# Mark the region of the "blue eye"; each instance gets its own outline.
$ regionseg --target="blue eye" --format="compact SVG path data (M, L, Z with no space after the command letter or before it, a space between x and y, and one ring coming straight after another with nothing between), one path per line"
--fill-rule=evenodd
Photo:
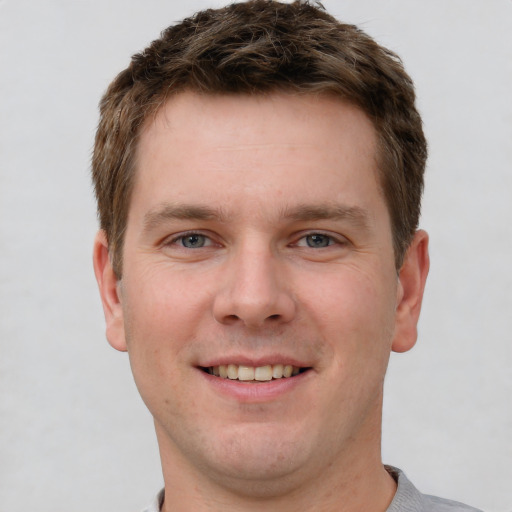
M191 234L180 237L179 240L183 247L192 249L197 248L201 248L207 245L207 237L203 235L199 234Z
M313 234L305 236L305 240L308 247L317 248L323 248L328 246L332 244L332 239L329 235L318 234Z

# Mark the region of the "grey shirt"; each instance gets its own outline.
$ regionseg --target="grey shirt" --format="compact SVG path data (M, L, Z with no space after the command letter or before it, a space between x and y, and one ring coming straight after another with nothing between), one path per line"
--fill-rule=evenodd
M481 510L450 500L423 494L410 482L402 471L396 468L389 466L385 466L389 473L394 477L397 482L397 491L391 503L386 512L482 512Z
M393 500L386 512L482 512L481 510L470 507L461 503L432 496L423 494L418 491L401 470L390 466L385 467L397 482L397 491ZM150 505L141 512L159 512L164 499L164 490L162 490L155 498L151 505Z

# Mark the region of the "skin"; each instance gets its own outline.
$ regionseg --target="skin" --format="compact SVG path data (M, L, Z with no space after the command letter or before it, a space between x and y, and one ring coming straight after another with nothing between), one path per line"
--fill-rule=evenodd
M129 212L123 256L123 278L117 281L111 267L105 235L100 231L95 242L94 263L105 312L108 340L117 350L128 351L136 384L155 421L166 488L165 511L198 510L302 510L335 511L386 510L397 487L382 466L380 453L382 388L390 351L407 351L416 343L416 328L428 266L427 235L422 230L416 234L399 272L395 268L389 215L378 183L375 130L366 116L355 107L329 97L278 93L265 96L218 96L183 93L171 99L143 128L138 148L137 173ZM282 361L309 369L298 376L263 384L224 380L206 373L199 368L231 362L258 366Z

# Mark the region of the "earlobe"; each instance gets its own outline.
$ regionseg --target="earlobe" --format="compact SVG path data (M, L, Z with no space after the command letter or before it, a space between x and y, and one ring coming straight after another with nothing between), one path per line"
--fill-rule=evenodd
M126 351L127 349L125 337L123 313L121 301L119 295L119 282L112 267L109 255L108 244L105 232L101 229L97 234L94 242L93 257L94 270L100 293L106 322L106 334L108 341L113 348L120 351Z
M403 265L400 270L397 297L397 304L395 322L395 332L391 349L396 352L405 352L413 347L417 338L417 325L420 313L425 284L429 269L428 235L424 230L418 230L415 235L405 256Z

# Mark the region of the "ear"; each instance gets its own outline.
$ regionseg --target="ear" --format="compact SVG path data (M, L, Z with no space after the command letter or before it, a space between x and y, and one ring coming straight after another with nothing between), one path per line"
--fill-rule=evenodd
M119 295L119 282L112 267L109 252L107 238L104 230L100 230L97 234L94 242L93 257L94 270L100 293L106 322L106 335L109 342L112 347L120 351L126 351L127 349L125 337L123 313L121 301Z
M397 297L397 305L395 319L395 332L391 349L396 352L405 352L413 347L417 339L417 327L422 301L425 284L429 269L428 234L422 230L418 230L415 235L406 253L403 264L400 270Z

